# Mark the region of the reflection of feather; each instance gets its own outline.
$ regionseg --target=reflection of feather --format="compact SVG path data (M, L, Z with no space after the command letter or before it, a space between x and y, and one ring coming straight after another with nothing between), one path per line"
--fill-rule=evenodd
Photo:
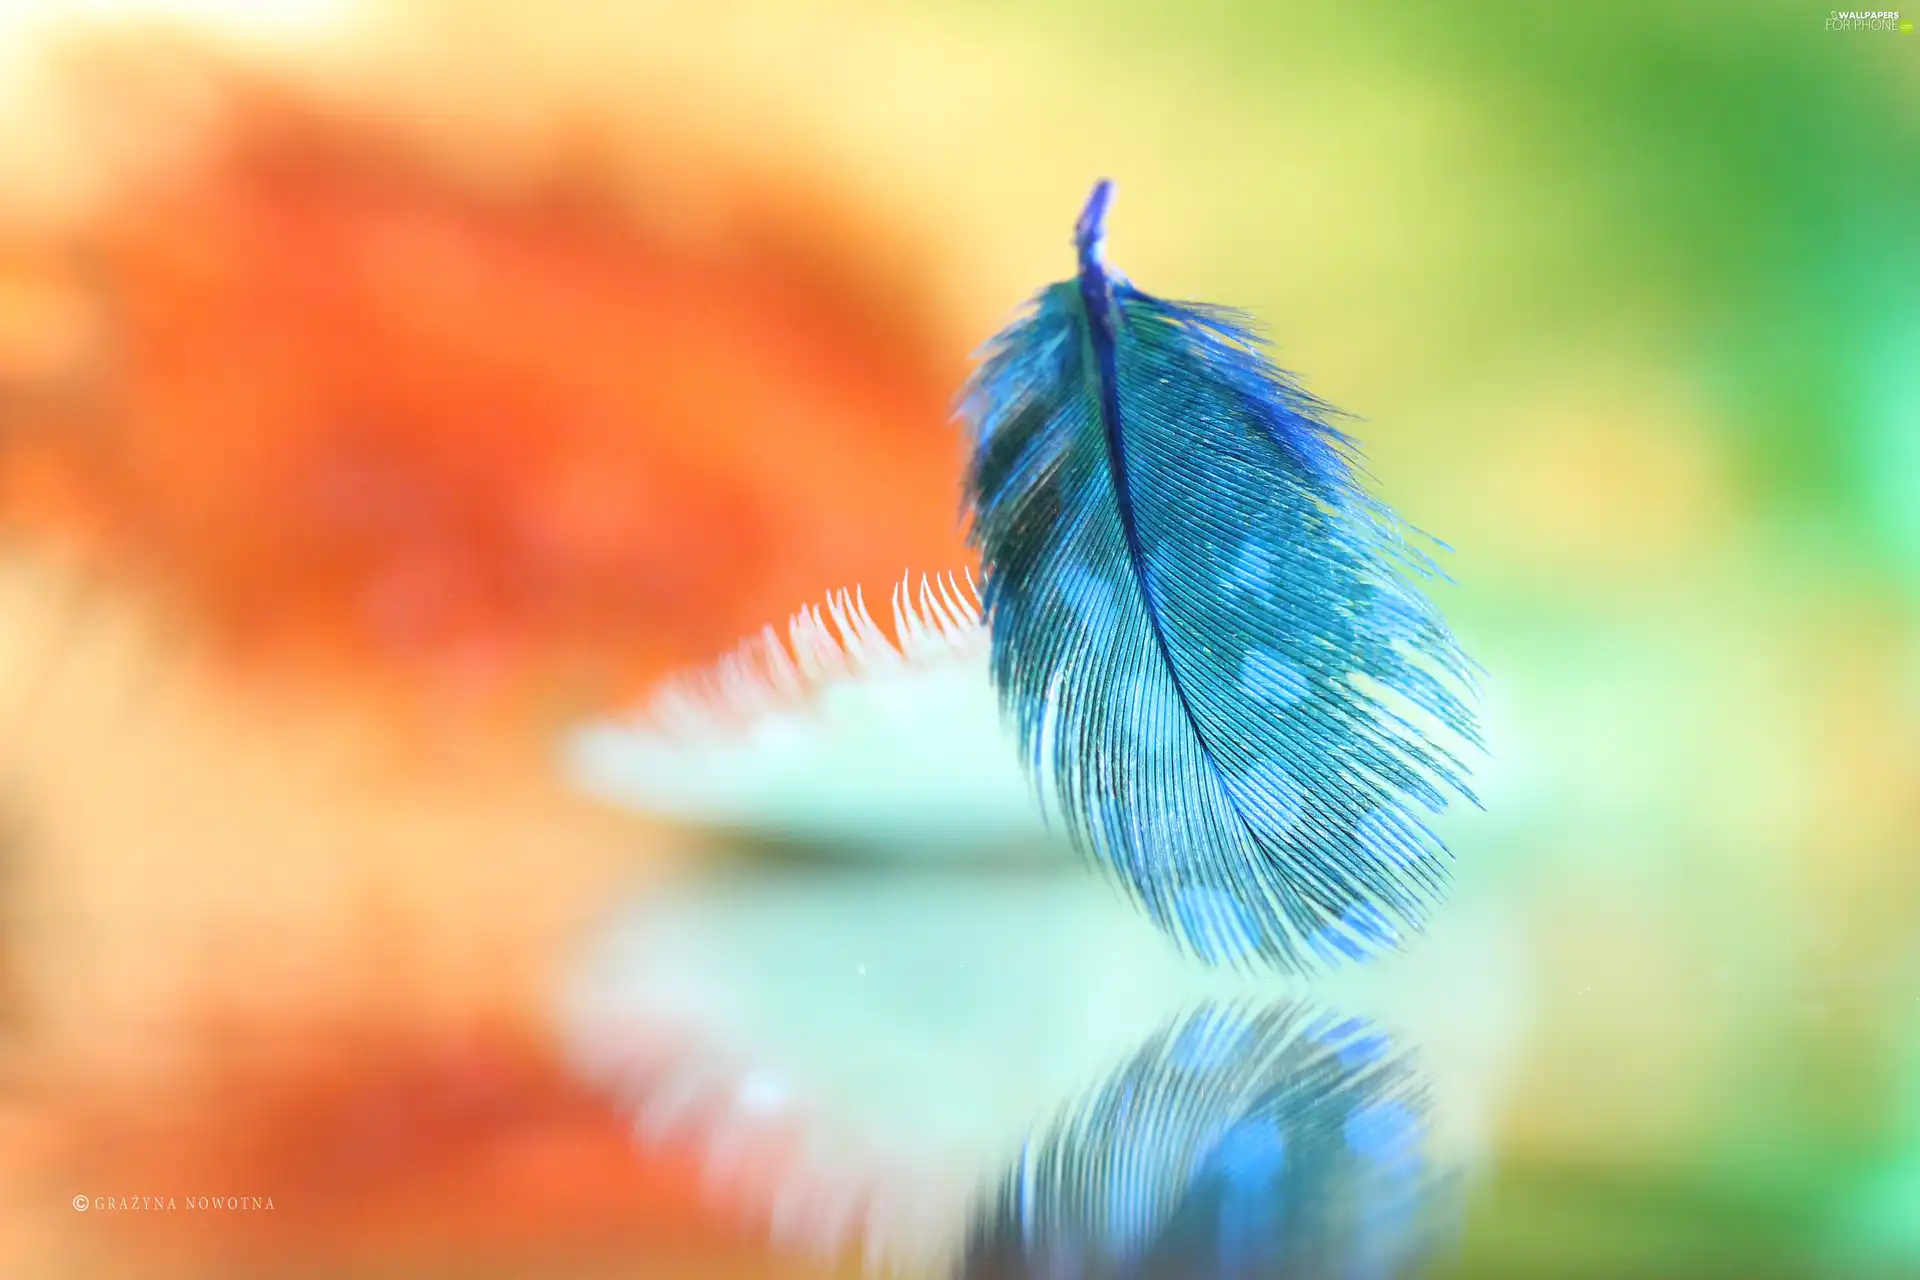
M960 1272L971 1280L1059 1276L1168 1278L1313 1276L1390 1277L1408 1272L1425 1258L1448 1219L1450 1180L1428 1166L1429 1105L1413 1062L1369 1023L1285 1005L1258 1012L1205 1004L1153 1039L1117 1074L1029 1145L973 1223Z
M1160 924L1212 962L1262 958L1292 969L1364 955L1419 924L1445 883L1444 847L1422 819L1465 791L1465 766L1428 734L1436 728L1478 745L1468 702L1472 669L1436 612L1411 584L1433 566L1403 541L1393 515L1359 485L1352 442L1329 423L1332 413L1266 360L1245 317L1222 308L1173 304L1138 291L1102 263L1103 222L1111 184L1097 186L1078 227L1079 277L1041 292L1028 313L994 339L963 403L976 445L969 481L974 539L984 555L992 672L1035 770L1050 781L1074 842L1113 866Z
M776 1224L790 1207L811 1206L792 1227L818 1248L833 1242L888 1262L885 1274L933 1275L955 1242L958 1214L1035 1120L1127 1056L1174 1011L1203 996L1242 991L1244 981L1184 963L1128 905L1062 858L1056 875L984 876L967 873L863 876L788 867L758 868L751 875L705 874L650 888L608 916L570 971L558 1013L570 1057L588 1077L629 1105L645 1141L684 1137L714 1144L716 1192ZM730 1152L774 1149L775 1129L795 1121L805 1126L801 1144L755 1171L729 1165Z
M856 592L843 592L794 616L784 639L770 627L710 668L678 677L663 686L646 713L635 721L593 724L571 737L566 766L578 785L607 799L660 815L749 831L759 836L915 855L952 851L978 857L984 849L1028 854L1051 846L997 710L985 667L987 643L971 581L923 580L917 594L903 581L892 598L896 645L873 619Z
M1504 1096L1517 1009L1513 957L1484 945L1504 932L1500 921L1444 931L1418 966L1374 966L1315 983L1315 993L1368 1020L1338 1031L1308 1015L1259 1012L1302 995L1295 980L1195 966L1177 953L1133 906L1064 860L1056 874L847 875L834 868L762 867L746 875L704 867L685 878L653 885L611 910L570 965L555 1013L569 1057L586 1078L622 1101L648 1142L666 1135L713 1143L718 1192L763 1223L788 1222L812 1247L850 1246L912 1275L938 1275L966 1237L959 1215L989 1211L977 1198L1008 1172L1033 1127L1135 1058L1173 1061L1182 1090L1155 1125L1108 1133L1107 1148L1150 1137L1161 1155L1139 1174L1135 1223L1166 1224L1186 1189L1179 1155L1198 1152L1275 1086L1300 1103L1327 1089L1358 1102L1397 1096L1422 1118L1430 1167L1468 1175L1483 1158L1489 1104ZM1395 1094L1396 1054L1367 1064L1368 1026L1392 1028L1395 1046L1419 1045L1419 1090ZM1179 1034L1183 1013L1204 1003L1223 1011L1209 1023L1222 1034ZM1318 1167L1350 1187L1363 1174L1331 1154ZM753 1171L729 1163L740 1150L782 1152ZM1055 1225L1071 1231L1073 1204L1050 1193Z

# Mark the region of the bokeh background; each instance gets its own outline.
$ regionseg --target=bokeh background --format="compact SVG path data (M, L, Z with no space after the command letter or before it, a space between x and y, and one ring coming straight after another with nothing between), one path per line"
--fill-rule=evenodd
M776 856L581 795L556 761L559 737L834 589L965 568L950 401L972 351L1032 289L1067 272L1066 231L1093 178L1119 179L1112 255L1146 289L1251 307L1314 390L1354 412L1382 493L1454 548L1440 602L1490 675L1484 809L1452 823L1461 886L1425 965L1437 1040L1500 1041L1478 1072L1487 1148L1449 1275L1909 1275L1920 1261L1920 34L1829 30L1827 10L1795 3L1431 4L780 2L13 3L0 5L0 1037L0 1272L18 1275L826 1275L769 1224L778 1187L714 1196L709 1133L637 1142L628 1112L570 1063L554 997L595 920L709 867ZM943 869L940 926L897 948L891 1005L818 981L742 997L776 965L725 964L771 934L904 919L882 838L857 868L705 915L689 978L832 1033L808 1061L892 1064L872 1121L911 1148L971 1066L905 1050L925 936L961 955L1011 955L968 1014L1018 1093L1023 1034L1079 1001L1125 1002L1024 870L987 857ZM74 1213L69 1197L180 1194L188 1186L276 1200L250 1215ZM768 1129L741 1159L773 1169L792 1133Z

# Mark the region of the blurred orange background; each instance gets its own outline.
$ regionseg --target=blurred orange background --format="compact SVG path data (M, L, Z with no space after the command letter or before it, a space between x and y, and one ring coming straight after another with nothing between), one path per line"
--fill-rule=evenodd
M275 67L200 32L53 23L31 80L46 136L13 144L82 148L5 210L0 296L10 795L24 806L10 896L17 1129L6 1158L44 1200L51 1185L273 1187L300 1210L244 1223L15 1221L8 1274L137 1274L315 1263L362 1275L387 1266L536 1266L541 1274L596 1273L607 1257L751 1257L759 1245L700 1197L696 1147L639 1153L622 1118L562 1070L542 1010L555 949L616 883L680 853L559 791L543 753L566 718L616 706L830 589L964 564L957 512L958 443L945 421L966 350L913 269L926 247L790 157L785 164L690 140L680 122L655 111L610 119L555 94L545 138L474 166L461 120L426 120L383 92L373 56Z

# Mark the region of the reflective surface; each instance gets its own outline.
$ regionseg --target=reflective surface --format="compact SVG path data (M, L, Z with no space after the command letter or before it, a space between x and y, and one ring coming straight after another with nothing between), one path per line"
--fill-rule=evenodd
M711 1190L801 1252L860 1258L876 1266L977 1275L1403 1274L1434 1243L1439 1191L1486 1162L1490 1092L1510 1057L1519 997L1494 953L1458 945L1424 965L1350 976L1336 995L1281 980L1236 977L1184 960L1110 889L1075 866L1018 876L763 865L655 891L604 926L566 990L563 1022L580 1072L630 1108L642 1144L692 1135L707 1146ZM1476 989L1473 1014L1432 1000L1436 979ZM1444 1043L1427 1055L1413 1041L1423 1033Z
M1785 1024L1750 975L1725 968L1589 971L1565 988L1548 986L1590 937L1513 930L1514 894L1477 880L1436 931L1386 962L1315 984L1237 977L1184 961L1109 888L1078 867L1012 872L760 860L657 887L592 930L557 1004L573 1070L631 1117L640 1150L688 1140L701 1152L707 1194L748 1230L764 1230L788 1256L890 1273L996 1276L1554 1274L1574 1249L1606 1273L1897 1274L1907 1165L1869 1163L1845 1134L1866 1064L1836 1053L1845 1026L1813 991ZM1899 1011L1890 991L1871 1017Z

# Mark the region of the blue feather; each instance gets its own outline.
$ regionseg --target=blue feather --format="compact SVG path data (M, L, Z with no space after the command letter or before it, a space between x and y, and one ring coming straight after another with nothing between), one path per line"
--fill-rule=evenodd
M1248 317L1223 307L1169 302L1138 290L1103 262L1104 221L1113 186L1100 182L1077 225L1078 277L1043 289L1024 314L991 341L961 403L974 445L967 483L974 543L982 552L993 678L1036 776L1045 780L1073 843L1115 870L1153 919L1206 961L1305 970L1369 956L1419 928L1446 884L1449 856L1428 822L1456 796L1472 799L1459 749L1480 745L1471 705L1474 669L1416 584L1437 571L1360 481L1355 443L1333 425L1336 414L1269 361Z

